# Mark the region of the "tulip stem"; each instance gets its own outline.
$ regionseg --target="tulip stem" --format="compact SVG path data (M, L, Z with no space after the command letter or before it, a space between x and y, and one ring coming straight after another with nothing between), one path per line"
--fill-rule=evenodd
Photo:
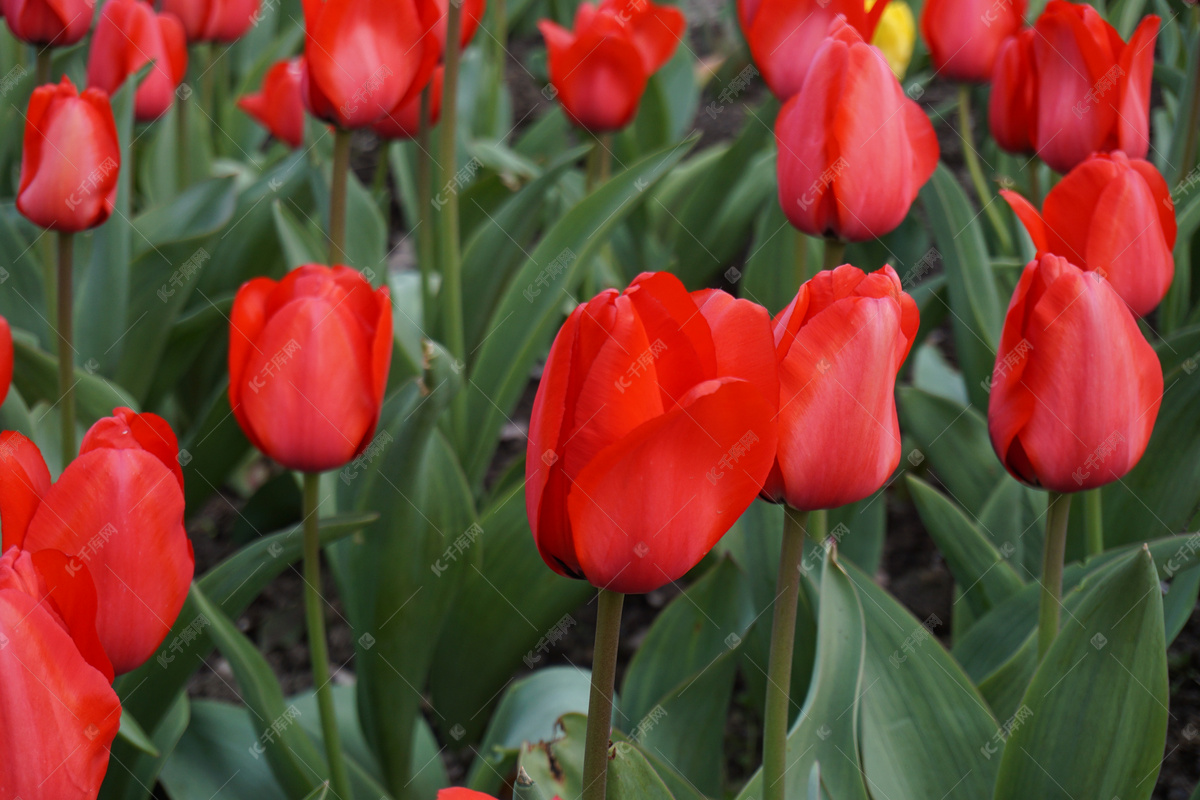
M611 134L606 133L593 135L593 147L587 156L585 187L585 192L589 193L608 180L611 170L611 147L612 141Z
M763 800L785 800L786 789L785 774L787 767L787 730L796 618L801 576L800 571L809 513L785 506L782 546L778 572L769 657L764 718L763 771Z
M598 609L584 755L582 800L605 800L608 762L608 747L610 739L613 699L620 630L620 624L624 594L601 588L598 594Z
M999 208L995 202L996 198L990 192L981 166L978 153L974 145L971 129L970 88L967 84L960 84L959 91L960 136L963 146L964 159L982 207L994 229L1002 249L1006 252L1012 252L1013 247L1012 240Z
M428 336L432 337L432 319L434 315L434 299L432 287L432 280L436 250L432 193L431 115L432 89L427 87L421 91L418 138L417 169L416 179L420 220L417 243L422 295L422 324Z
M52 50L47 46L36 52L35 69L35 76L36 86L40 86L49 83L51 79L52 65Z
M181 190L187 187L190 181L190 162L193 155L190 150L189 133L188 108L190 100L182 96L177 96L176 102L177 168L177 186Z
M1087 536L1087 553L1089 558L1099 555L1104 552L1103 518L1103 511L1101 490L1097 488L1087 491L1084 495L1084 517Z
M58 241L57 322L59 337L59 377L61 429L62 467L64 470L76 454L75 442L74 367L73 329L73 233L60 231L57 235Z
M330 265L345 264L346 199L350 152L351 134L349 130L338 128L335 133L334 148L330 194L330 214L329 229Z
M844 263L844 259L846 247L846 243L836 238L826 238L825 243L823 266L823 270L832 270Z
M446 198L440 209L441 217L440 233L441 283L439 293L442 300L442 332L458 369L466 369L466 355L463 319L461 262L456 160L457 148L457 95L461 42L461 2L449 2L444 56L443 95L441 110L439 155L442 168L440 182ZM460 391L451 403L451 426L460 442L466 430L466 394Z
M491 37L494 43L493 54L495 61L493 66L492 87L486 98L486 112L484 117L494 133L500 130L499 104L505 85L506 62L507 54L505 45L507 38L507 10L505 0L493 0L487 4L492 20Z
M311 668L334 795L341 800L351 800L350 787L343 757L334 708L326 639L323 603L321 588L319 521L318 515L320 473L305 473L303 503L305 607Z
M1053 643L1059 627L1064 559L1071 495L1050 492L1048 502L1040 601L1038 633L1038 657L1039 663Z
M794 286L796 290L809 279L808 249L808 236L797 228L794 232ZM796 292L789 292L793 297Z

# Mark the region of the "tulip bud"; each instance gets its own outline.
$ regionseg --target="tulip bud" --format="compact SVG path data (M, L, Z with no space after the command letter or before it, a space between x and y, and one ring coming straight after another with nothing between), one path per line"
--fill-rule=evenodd
M1110 154L1096 154L1072 170L1046 195L1041 216L1029 202L1010 190L1001 192L1025 225L1039 253L1053 253L1065 257L1083 269L1103 275L1136 316L1146 316L1162 301L1174 277L1173 251L1177 227L1167 182L1152 164L1140 159L1130 159L1118 150Z
M13 373L14 354L13 343L10 326L4 317L0 315L0 406L4 403L9 390Z
M1038 154L1054 169L1064 174L1095 152L1121 149L1132 158L1145 158L1149 148L1149 116L1151 79L1154 66L1154 49L1161 18L1151 14L1143 19L1126 45L1112 26L1091 6L1052 0L1035 25L1037 36L1032 40L1036 66L1038 107L1035 138Z
M149 73L138 87L135 98L135 116L138 121L150 121L158 118L171 107L175 90L183 80L187 65L187 43L182 23L173 13L155 13L152 6L139 0L108 0L102 9L89 49L87 75L89 87L97 87L112 95L131 76L149 62L155 62Z
M16 205L21 213L40 227L66 232L78 232L102 224L109 216L114 206L121 157L115 123L108 96L98 89L87 89L80 95L68 77L64 76L61 83L41 86L34 90L27 109L19 187Z
M656 5L648 0L603 0L598 8L586 0L577 7L573 30L568 31L550 20L540 20L538 26L546 41L549 73L553 92L572 121L581 127L595 133L618 130L628 125L635 116L648 79L672 57L687 24L683 14L673 7Z
M264 77L261 92L246 95L238 99L237 106L260 123L276 138L295 148L301 147L303 141L305 118L302 96L302 83L304 68L301 57L278 61L270 67Z
M1023 26L1027 0L926 0L921 17L921 32L929 48L932 63L940 75L952 80L966 82L986 82L990 79L998 52L1005 39L1018 33Z
M738 0L739 19L753 59L771 90L781 100L787 100L800 92L809 73L815 69L814 61L827 36L834 20L841 16L863 41L871 41L881 18L888 5L888 0L879 0L873 3L862 0Z
M780 384L778 457L762 495L801 510L834 508L861 500L881 488L900 462L901 444L894 395L896 375L911 348L920 323L916 302L902 290L898 274L888 265L869 275L848 264L819 273L801 287L797 297L774 319L774 332Z
M0 0L0 8L13 36L22 41L40 47L66 47L79 42L87 33L91 26L93 5L85 0L57 0L53 3L46 0Z
M3 443L4 457L0 459L0 517L3 525L3 545L35 553L56 549L72 559L66 567L69 576L86 566L93 577L98 603L95 626L102 647L118 675L142 665L162 642L181 610L194 573L194 555L183 525L184 497L175 435L159 416L118 408L113 417L102 419L85 435L79 455L52 485L38 448L19 434L9 433Z
M993 70L989 103L989 123L992 135L1003 150L1017 154L1031 154L1035 151L1034 138L1036 134L1037 104L1037 81L1034 60L1034 40L1038 33L1029 27L1017 35L1009 37L999 47Z
M424 85L436 65L441 50L436 37L427 34L436 24L437 4L427 0L304 0L306 38L302 95L307 108L314 116L344 128L365 127L380 119L416 88Z
M359 271L343 266L304 265L293 270L280 282L261 277L244 284L236 295L232 312L229 363L231 408L245 435L259 450L288 468L309 473L323 472L346 464L368 447L379 418L392 352L392 307L387 288L374 290Z
M624 594L647 592L675 580L697 564L752 502L773 462L776 443L775 415L779 393L767 312L762 307L711 289L689 294L678 279L669 273L643 273L622 294L610 289L574 309L555 339L534 401L526 463L526 506L534 539L545 563L557 572Z
M856 30L839 18L831 25L829 37L815 55L811 81L781 109L776 124L778 185L780 204L793 226L811 235L861 242L889 233L903 221L922 186L935 170L940 150L931 123L919 106L906 96L878 49L866 44Z
M84 632L90 613L94 638L95 590L83 576L49 585L40 568L51 559L60 565L66 558L60 553L31 554L13 548L0 557L0 708L5 709L5 736L0 742L0 764L4 765L3 796L43 800L97 796L108 765L109 749L119 729L121 704L110 684L112 678L88 662L79 647L88 648L87 640L73 638Z
M386 139L413 139L418 136L420 124L421 93L417 93L404 101L380 120L372 125L372 130L379 136ZM429 124L432 128L439 121L442 101L444 68L439 64L431 78L428 89L430 93L430 117Z
M1060 256L1046 254L1026 265L1007 311L991 385L989 427L993 448L1010 473L1025 483L1058 492L1075 492L1095 488L1119 479L1136 465L1147 445L1162 400L1163 376L1157 355L1142 335L1134 318L1111 285L1096 272L1087 273Z

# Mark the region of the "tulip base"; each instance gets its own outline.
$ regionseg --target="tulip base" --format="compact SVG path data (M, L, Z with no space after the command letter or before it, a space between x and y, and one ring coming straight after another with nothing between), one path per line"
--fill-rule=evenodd
M600 589L598 596L598 610L584 755L582 800L605 800L608 762L608 747L610 739L614 689L621 620L624 597L621 593Z
M62 467L64 470L76 454L75 433L73 316L73 233L60 231L57 235L58 244L57 311L59 384L61 429Z
M1065 550L1071 495L1051 492L1049 496L1043 562L1043 576L1041 582L1041 594L1038 630L1038 661L1043 658L1055 639L1059 628Z
M332 788L335 796L343 800L351 799L348 776L344 762L333 700L324 619L323 598L321 594L320 549L318 514L320 474L307 472L304 476L304 503L303 507L305 607L309 650L314 687L317 699Z
M764 723L763 764L763 800L785 800L787 759L787 729L790 701L790 690L797 609L801 577L800 570L809 513L784 506L785 514L769 655Z

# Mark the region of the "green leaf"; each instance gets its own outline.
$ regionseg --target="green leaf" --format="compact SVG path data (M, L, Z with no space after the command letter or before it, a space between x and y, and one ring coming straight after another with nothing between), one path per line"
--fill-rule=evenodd
M796 249L799 243L806 247L805 264L808 274L815 274L822 262L822 249L820 240L805 235L792 228L778 202L769 202L764 204L757 220L745 265L739 295L765 306L773 316L783 310L796 296L801 280L796 267Z
M159 753L150 738L133 717L123 711L121 716L118 736L139 751L150 756L157 757Z
M314 263L321 263L327 249L327 244L320 239L317 232L310 226L306 226L298 220L292 210L278 200L272 203L272 212L277 237L289 270L305 264Z
M57 358L41 350L23 337L14 337L14 360L13 381L25 402L33 404L44 402L52 406L56 405L59 399L57 367ZM87 427L99 418L111 415L114 408L123 406L137 409L138 405L135 400L116 384L96 374L90 373L81 368L76 368L74 391L79 423Z
M1156 569L1148 551L1143 549L1125 558L1104 579L1096 583L1070 615L1064 613L1060 633L1037 669L1003 750L995 794L996 800L1036 798L1122 798L1147 800L1152 794L1165 743L1169 697L1162 600ZM1095 742L1110 742L1112 747L1096 747ZM1096 702L1098 691L1103 691L1104 702Z
M862 704L864 657L866 646L863 608L851 579L836 557L836 546L826 552L821 583L816 665L811 685L798 719L788 734L786 784L785 795L797 797L806 794L810 770L816 761L823 763L822 780L830 788L830 795L840 800L867 799L869 795L863 781L863 764L859 758L860 715ZM738 795L739 800L761 797L763 788L761 768Z
M962 601L966 602L975 618L980 616L1021 589L1024 583L995 546L966 516L957 505L924 481L909 474L907 482L909 489L923 524L932 537L963 592Z
M190 721L190 703L186 695L181 694L170 705L162 721L158 726L151 740L157 753L153 756L133 749L125 755L131 759L121 762L125 769L110 769L106 775L99 796L100 800L148 800L162 770L184 733Z
M586 197L551 228L513 280L497 307L470 375L467 403L468 430L458 444L463 463L472 486L482 482L506 416L519 400L535 361L543 354L562 315L563 303L571 298L579 268L604 241L613 227L638 204L644 191L669 171L685 154L695 139L689 139L639 160ZM538 289L539 275L547 285Z
M902 387L897 390L898 408L902 429L916 441L920 452L906 456L913 467L926 459L953 499L976 519L998 483L1007 477L1002 465L993 452L984 415L971 406L966 406L912 387Z
M172 800L210 800L224 792L230 797L253 798L257 800L284 800L305 794L288 795L276 781L265 758L255 758L251 749L258 741L259 732L251 722L251 716L245 708L228 703L197 699L191 705L191 719L187 729L162 771L161 780Z
M948 285L956 354L965 379L968 395L977 407L986 409L988 392L984 385L993 372L996 349L1004 317L1004 310L994 278L980 215L950 169L940 162L937 171L919 193L932 229L936 246L943 258Z
M488 719L488 709L517 670L544 665L548 652L544 647L560 622L570 628L576 621L569 615L596 593L586 582L563 578L547 568L537 550L528 524L522 482L504 490L480 516L483 548L481 563L466 569L461 588L452 601L430 674L430 696L444 730L461 725L464 742L477 741Z
M645 749L672 766L705 794L719 795L722 783L722 748L737 663L737 649L756 615L745 573L726 556L660 613L628 666L622 686L618 727L635 736Z

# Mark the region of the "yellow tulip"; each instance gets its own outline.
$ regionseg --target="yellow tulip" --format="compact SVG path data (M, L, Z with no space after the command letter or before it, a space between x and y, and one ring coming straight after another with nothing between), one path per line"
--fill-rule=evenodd
M883 13L871 43L882 51L897 79L903 79L913 54L916 32L913 12L907 3L896 1L890 3ZM867 9L874 5L874 0L868 0Z

